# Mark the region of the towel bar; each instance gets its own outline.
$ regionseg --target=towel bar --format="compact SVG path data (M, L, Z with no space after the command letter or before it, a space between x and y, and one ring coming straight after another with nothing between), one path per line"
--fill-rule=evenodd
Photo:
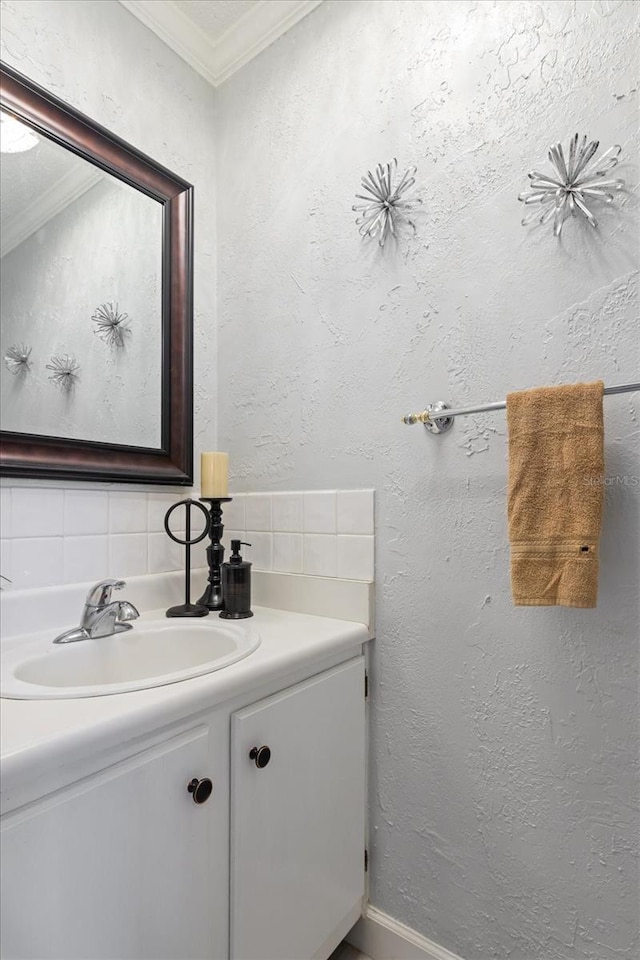
M457 409L449 409L447 405L441 401L428 405L422 413L411 413L402 417L402 422L408 425L412 425L419 422L423 424L429 431L435 434L441 434L447 432L453 425L453 418L470 414L506 409L506 400L487 404ZM604 388L604 395L620 394L640 391L640 382Z

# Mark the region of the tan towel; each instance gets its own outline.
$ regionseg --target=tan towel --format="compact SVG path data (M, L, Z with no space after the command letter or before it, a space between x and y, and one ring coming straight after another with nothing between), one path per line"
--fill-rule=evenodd
M511 580L513 600L516 605L561 605L573 607L595 607L597 602L598 549L602 512L604 467L602 396L604 383L597 381L589 384L541 388L509 394L507 400L509 447L508 519L511 548Z

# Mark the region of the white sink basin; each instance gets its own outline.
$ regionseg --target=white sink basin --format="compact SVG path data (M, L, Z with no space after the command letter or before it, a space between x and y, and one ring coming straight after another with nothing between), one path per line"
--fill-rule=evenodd
M260 636L253 628L242 625L224 625L203 621L170 621L166 620L139 621L130 631L111 636L55 646L49 638L26 644L18 644L3 652L0 696L17 699L37 699L91 697L127 692L174 683L224 668L251 654L260 645Z

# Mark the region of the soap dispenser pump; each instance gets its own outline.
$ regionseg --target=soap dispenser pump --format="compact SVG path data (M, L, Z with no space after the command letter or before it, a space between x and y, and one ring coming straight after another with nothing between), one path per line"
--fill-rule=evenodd
M252 617L251 604L251 563L243 560L239 550L242 545L252 546L239 540L231 540L231 555L229 561L222 564L221 570L224 607L219 616L226 619L242 619Z

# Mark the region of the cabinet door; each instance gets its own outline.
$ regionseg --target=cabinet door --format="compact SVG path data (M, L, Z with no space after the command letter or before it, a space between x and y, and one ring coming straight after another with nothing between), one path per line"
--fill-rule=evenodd
M237 960L310 960L361 902L364 892L365 738L364 659L359 658L232 715L231 876L231 957ZM252 748L265 745L271 749L270 761L261 770L249 755Z
M202 725L2 818L2 957L89 960L89 958L181 958L211 957L214 932L208 907L212 896L212 809L215 799L215 774L211 772L207 727ZM186 790L191 778L210 776L214 779L214 794L200 807Z

